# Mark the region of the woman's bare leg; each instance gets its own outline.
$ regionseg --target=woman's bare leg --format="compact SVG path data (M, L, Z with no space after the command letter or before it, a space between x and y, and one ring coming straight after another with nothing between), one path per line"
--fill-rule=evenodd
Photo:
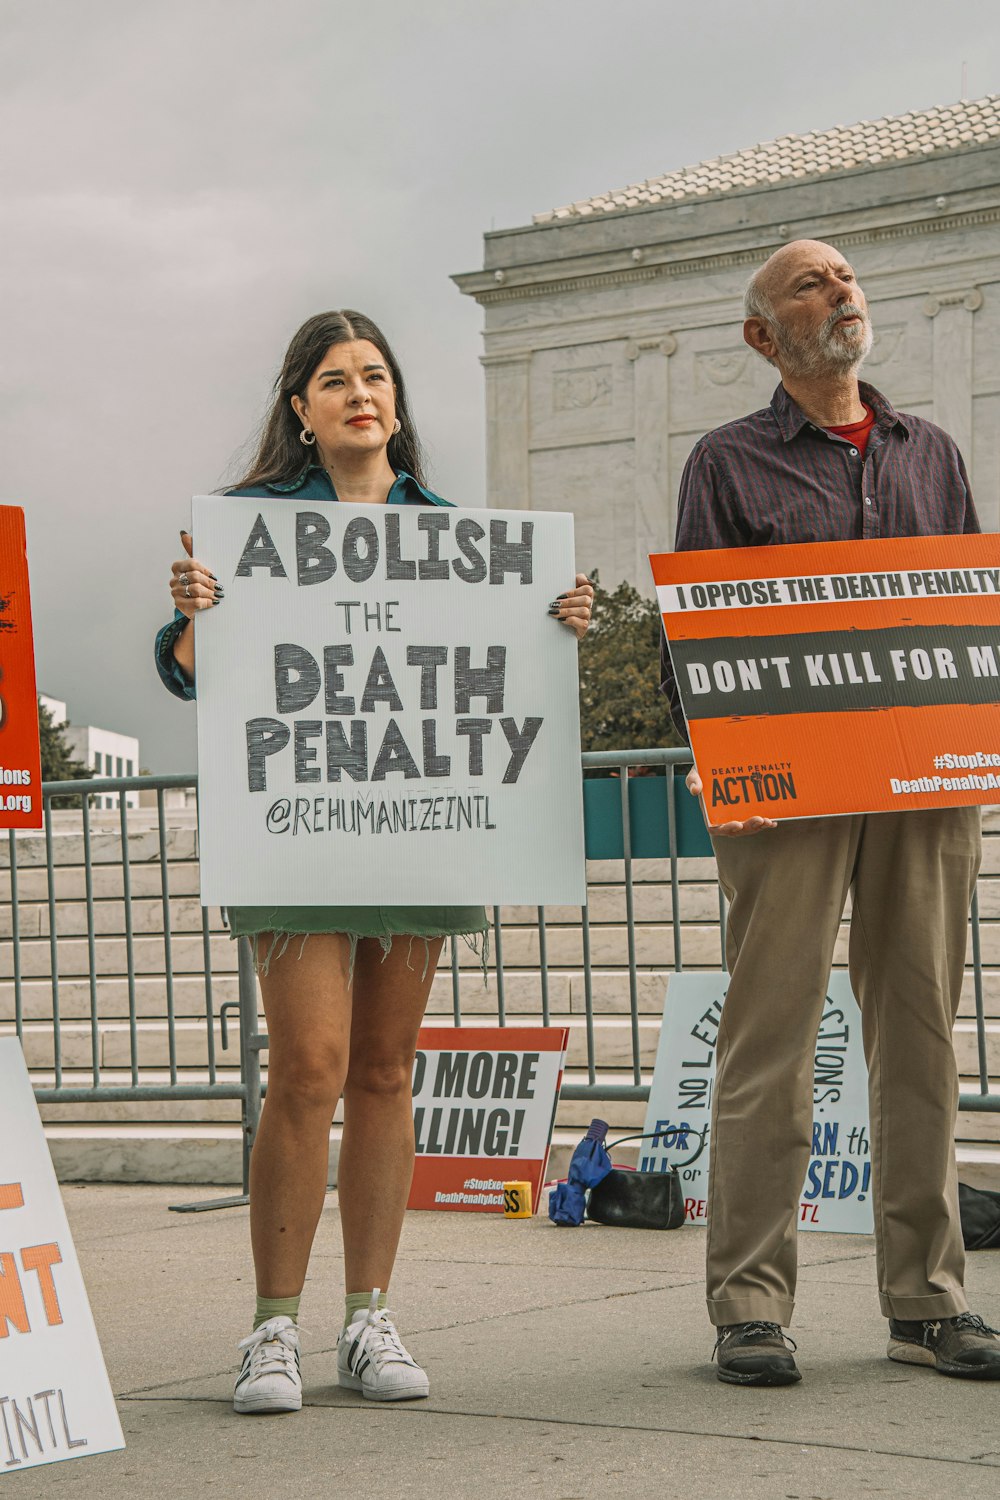
M418 1034L443 942L440 938L428 939L429 963L423 938L396 937L385 960L378 941L370 939L360 942L356 960L349 1068L344 1091L344 1125L338 1176L347 1292L389 1287L413 1171L412 1069Z
M259 976L269 1038L268 1089L250 1165L250 1223L258 1295L268 1298L292 1297L302 1291L310 1251L326 1193L330 1128L347 1072L351 1032L350 939L341 934L313 934L305 941L293 935L281 957L272 957L267 973ZM261 934L260 947L266 953L271 935Z

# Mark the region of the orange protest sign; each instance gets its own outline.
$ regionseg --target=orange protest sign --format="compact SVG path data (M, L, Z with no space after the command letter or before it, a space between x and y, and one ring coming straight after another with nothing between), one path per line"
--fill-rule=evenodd
M1000 537L991 534L908 538L663 554L649 559L711 827L757 815L790 818L1000 802Z
M0 506L0 828L40 828L43 820L37 701L35 679L31 612L23 510L14 506Z
M531 1203L539 1204L568 1040L566 1027L423 1026L419 1033L413 1076L413 1108L416 1157L408 1208L505 1213L505 1192L514 1174L531 1188Z

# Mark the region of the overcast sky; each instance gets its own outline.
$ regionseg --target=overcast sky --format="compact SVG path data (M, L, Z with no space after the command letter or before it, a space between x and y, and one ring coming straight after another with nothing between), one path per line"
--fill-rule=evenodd
M194 711L160 689L151 661L152 634L171 613L166 580L193 494L218 487L258 421L289 336L309 313L335 306L358 306L381 322L402 360L437 490L458 503L482 504L484 481L480 311L448 278L481 265L483 231L530 222L531 214L773 137L956 101L966 59L970 98L1000 90L1000 7L992 0L851 0L816 10L796 0L673 0L43 0L0 0L0 499L26 507L39 689L68 702L72 720L140 735L143 765L157 772L195 769Z

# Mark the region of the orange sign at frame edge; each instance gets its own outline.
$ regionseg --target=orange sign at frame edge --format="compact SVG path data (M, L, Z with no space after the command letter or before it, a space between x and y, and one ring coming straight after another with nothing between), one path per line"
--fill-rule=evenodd
M37 697L24 513L20 507L0 504L0 829L34 829L42 827L43 813Z

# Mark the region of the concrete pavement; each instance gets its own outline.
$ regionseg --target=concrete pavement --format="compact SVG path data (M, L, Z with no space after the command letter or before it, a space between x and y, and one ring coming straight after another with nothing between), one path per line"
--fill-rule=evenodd
M909 1500L959 1494L966 1500L1000 1494L1000 1384L952 1380L885 1360L885 1325L878 1313L872 1241L859 1236L802 1235L800 1293L795 1327L804 1382L792 1388L753 1391L723 1386L714 1378L702 1290L703 1231L556 1230L544 1218L519 1222L469 1214L410 1214L390 1298L406 1343L431 1374L431 1400L383 1409L335 1386L333 1371L342 1292L336 1198L332 1194L321 1224L302 1307L305 1405L301 1414L268 1418L235 1418L230 1406L237 1342L249 1329L254 1297L245 1208L188 1217L167 1213L177 1187L65 1186L63 1192L128 1442L126 1451L1 1476L0 1500L79 1497L83 1500L188 1500L204 1494L325 1500L356 1492L367 1499L544 1495L559 1500L612 1496L662 1500L849 1500L878 1493ZM970 1255L968 1281L973 1308L1000 1324L1000 1253Z

